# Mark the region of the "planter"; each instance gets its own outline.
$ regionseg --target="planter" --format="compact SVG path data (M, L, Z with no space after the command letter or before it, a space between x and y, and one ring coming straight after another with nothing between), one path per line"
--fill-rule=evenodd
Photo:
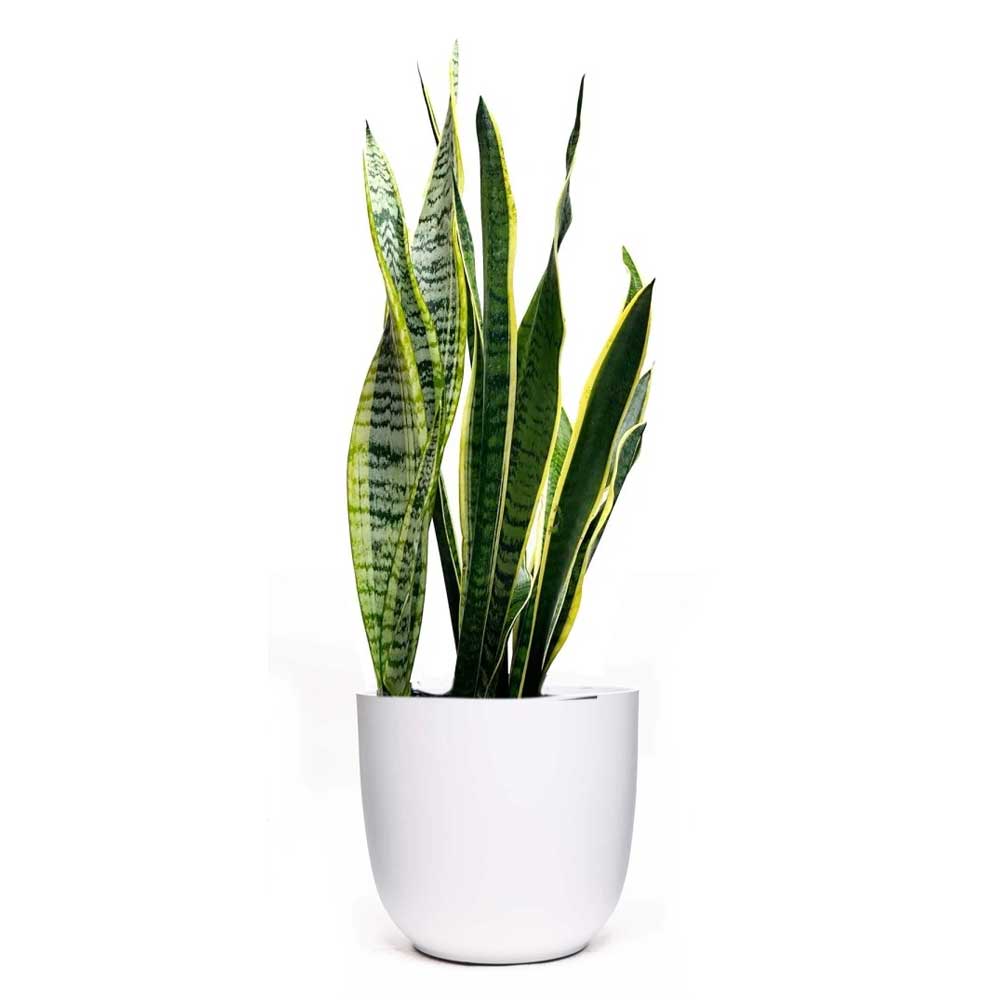
M380 898L393 921L419 951L447 960L497 964L532 962L562 957L582 949L607 920L618 901L628 865L635 807L638 695L636 689L596 688L556 688L546 697L522 700L414 697L396 698L362 694L357 697L362 797L371 867Z

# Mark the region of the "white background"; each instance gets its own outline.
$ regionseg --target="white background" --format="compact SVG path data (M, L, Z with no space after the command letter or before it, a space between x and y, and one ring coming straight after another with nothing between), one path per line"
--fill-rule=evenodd
M1000 991L1000 517L1000 297L1000 77L997 26L990 3L675 3L547 10L546 5L424 3L339 6L333 3L5 4L0 19L0 643L0 993L9 997L296 997L401 996L996 997ZM567 326L564 390L570 410L625 292L620 243L657 282L651 356L657 365L644 448L590 575L579 622L555 669L560 681L597 678L643 689L639 800L631 873L618 911L589 951L559 964L506 970L450 966L415 956L379 908L368 868L357 791L353 692L372 683L348 558L343 465L356 396L379 331L383 297L366 227L359 157L366 117L394 165L413 220L433 151L414 72L417 58L440 105L453 36L462 39L461 121L471 206L476 206L475 99L483 92L502 129L519 213L517 296L522 309L544 262L579 74L589 74L573 195L577 216L561 257ZM443 598L434 568L416 676L443 679L452 665Z

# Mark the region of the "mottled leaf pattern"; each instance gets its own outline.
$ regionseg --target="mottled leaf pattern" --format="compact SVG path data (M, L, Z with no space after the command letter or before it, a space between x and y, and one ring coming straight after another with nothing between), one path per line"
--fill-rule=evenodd
M372 136L370 129L366 127L366 145L364 159L364 171L369 220L374 246L386 287L388 303L398 329L408 331L416 361L427 414L434 413L441 390L442 371L433 323L417 284L412 265L408 236L397 186L388 162Z
M412 255L417 280L434 323L442 367L444 426L440 441L446 441L458 403L462 381L467 324L467 291L458 241L456 213L456 179L461 169L455 120L457 89L457 42L452 55L448 109L443 130L439 130L435 113L422 74L420 81L425 104L437 147L434 164L419 222L414 232ZM433 512L433 524L449 608L453 636L457 646L460 618L461 590L461 560L444 482L439 478Z
M364 383L352 433L348 457L348 511L353 560L360 605L380 691L384 688L386 665L382 650L382 616L399 534L426 438L423 421L421 389L406 336L397 330L390 315Z
M381 636L384 668L383 685L389 694L408 694L412 667L411 650L414 654L421 621L426 578L426 544L430 516L439 468L439 445L440 422L436 422L422 452L399 530L392 566L389 574L381 627Z
M638 377L647 342L652 284L644 286L630 254L621 248L630 279L626 306L590 375L574 426L560 403L558 366L564 330L557 255L572 221L569 182L579 137L584 84L581 80L547 266L519 325L512 294L516 216L501 142L494 120L480 99L476 120L479 147L483 266L478 274L471 231L462 201L463 166L456 126L458 43L450 60L448 109L440 125L421 74L420 85L437 149L411 244L395 179L387 161L367 128L363 163L369 225L386 292L385 325L359 399L348 457L348 512L358 595L380 694L407 695L423 617L430 524L433 520L457 651L453 695L493 697L539 695L547 669L568 636L580 604L584 578L641 445L650 372ZM459 541L441 475L443 450L456 415L468 348L471 380L461 423L459 466Z
M443 436L447 437L458 402L465 346L463 284L460 269L454 195L454 145L453 107L449 106L439 143L421 214L413 235L412 264L418 287L432 322L441 367Z

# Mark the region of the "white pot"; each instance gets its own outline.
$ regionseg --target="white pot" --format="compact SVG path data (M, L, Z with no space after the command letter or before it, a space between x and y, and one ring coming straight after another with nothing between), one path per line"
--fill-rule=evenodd
M554 689L543 698L523 699L395 698L362 693L357 696L362 796L370 860L379 895L392 920L420 951L444 959L477 963L523 963L558 958L582 949L610 916L620 896L628 864L634 815L636 781L638 693L635 689L601 688Z

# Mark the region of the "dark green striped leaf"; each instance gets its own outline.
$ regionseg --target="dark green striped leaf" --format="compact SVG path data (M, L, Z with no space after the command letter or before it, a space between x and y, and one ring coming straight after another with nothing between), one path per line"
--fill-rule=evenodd
M484 652L492 671L506 648L515 576L524 562L530 527L545 486L546 472L554 448L558 446L559 402L559 361L564 329L558 270L558 248L571 222L569 189L574 157L580 131L583 85L581 81L574 122L567 148L566 173L558 201L555 231L547 264L517 333L517 360L516 389L508 469L490 607L487 616Z
M630 302L596 363L583 394L577 423L565 461L547 529L536 585L537 595L530 628L519 640L529 644L523 679L523 694L540 694L546 657L561 610L577 554L607 484L619 429L637 384L648 339L652 282Z
M633 424L622 437L618 447L611 484L606 498L589 524L576 557L550 646L546 653L543 676L566 641L574 623L582 598L584 578L606 528L627 476L639 455L645 423Z
M566 454L568 450L572 434L572 426L565 409L561 409L559 425L548 468L545 506L542 523L543 527L548 524L553 501Z
M493 664L484 657L486 621L494 584L499 536L499 516L506 487L513 409L516 359L512 288L515 211L502 149L496 126L482 99L476 115L480 155L480 181L484 266L484 304L481 352L478 343L473 363L473 386L470 394L469 463L475 482L471 547L465 573L460 635L454 689L456 695L471 695L491 681Z

